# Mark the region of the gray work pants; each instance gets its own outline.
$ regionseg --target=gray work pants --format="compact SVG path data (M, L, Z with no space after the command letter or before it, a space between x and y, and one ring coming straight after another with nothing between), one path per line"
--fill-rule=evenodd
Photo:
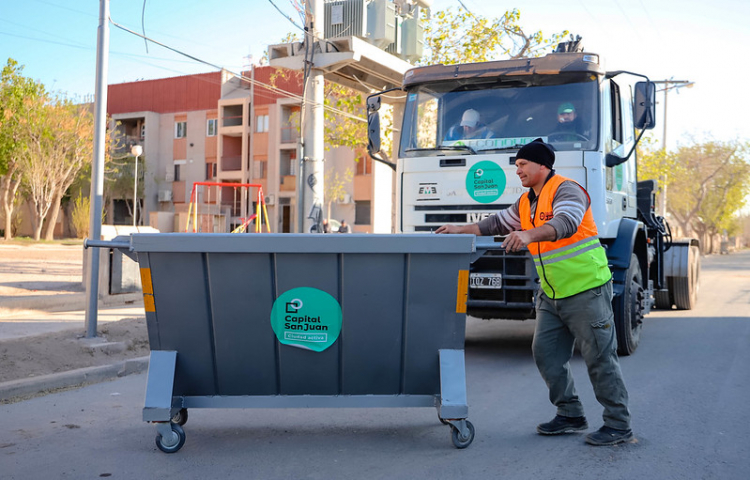
M569 417L584 416L583 407L576 392L570 368L570 361L576 341L588 369L589 377L597 399L604 408L603 419L606 426L617 429L625 430L630 428L630 416L627 405L628 395L623 379L616 351L617 343L611 303L612 295L612 282L563 299L550 299L540 288L536 308L537 323L532 347L534 359L541 374L549 389L549 399L557 408L557 415Z

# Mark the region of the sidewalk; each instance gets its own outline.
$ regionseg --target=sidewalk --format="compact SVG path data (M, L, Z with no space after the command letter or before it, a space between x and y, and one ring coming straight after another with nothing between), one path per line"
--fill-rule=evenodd
M140 293L111 296L99 301L97 320L98 339L85 339L85 310L87 306L84 286L82 282L83 248L79 245L39 244L20 245L0 243L0 358L6 370L20 369L30 377L0 382L0 402L23 396L32 396L46 391L105 380L126 374L146 370L148 357L131 358L135 352L147 351L142 345L145 334L145 316ZM101 332L126 319L129 330L117 331L119 341L111 342ZM66 370L66 365L90 364L95 366Z

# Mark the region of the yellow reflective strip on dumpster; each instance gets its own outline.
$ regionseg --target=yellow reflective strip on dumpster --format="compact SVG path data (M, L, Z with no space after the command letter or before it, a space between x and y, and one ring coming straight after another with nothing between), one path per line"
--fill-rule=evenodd
M144 310L147 312L155 312L155 307L154 296L150 294L145 294L143 295L144 303Z
M152 283L150 268L141 268L140 270L142 289L143 294L153 294L153 290Z
M459 270L458 275L457 300L456 309L456 313L466 313L467 309L468 284L469 282L469 270Z

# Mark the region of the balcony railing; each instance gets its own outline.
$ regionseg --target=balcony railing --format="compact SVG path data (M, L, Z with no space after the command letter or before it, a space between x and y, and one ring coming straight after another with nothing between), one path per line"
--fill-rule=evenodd
M285 175L280 177L280 191L294 191L296 188L296 176L290 175Z
M237 156L227 156L221 157L221 171L240 171L242 168L242 159L241 154Z
M222 119L222 126L224 127L241 126L242 124L243 119L242 115L238 115L236 116L224 116Z
M296 143L299 138L299 133L297 127L281 127L281 143Z

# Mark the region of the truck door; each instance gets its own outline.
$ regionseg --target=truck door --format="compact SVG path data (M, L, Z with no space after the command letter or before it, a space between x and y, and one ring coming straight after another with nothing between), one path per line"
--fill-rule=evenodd
M609 93L610 126L609 131L605 133L605 153L613 153L619 156L624 156L629 152L635 142L635 133L633 121L632 95L629 84L622 85L612 79L609 83ZM636 164L634 152L629 159L625 162L613 167L606 167L606 186L608 199L607 206L607 216L610 220L625 217L635 218L637 214L636 189Z

